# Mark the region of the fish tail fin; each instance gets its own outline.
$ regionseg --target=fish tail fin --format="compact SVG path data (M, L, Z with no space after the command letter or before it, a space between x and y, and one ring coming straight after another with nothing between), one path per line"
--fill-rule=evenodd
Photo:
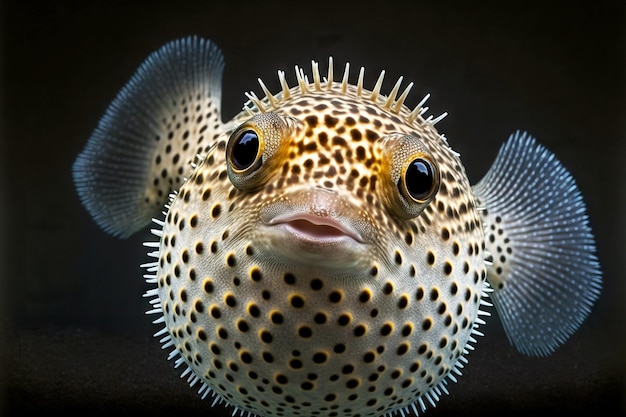
M148 56L111 103L73 165L73 178L79 198L97 224L106 231L124 239L147 225L161 210L172 190L176 190L190 173L190 166L197 155L206 152L223 129L220 113L223 57L219 48L210 41L196 37L189 37L168 43Z
M477 197L485 230L485 243L488 256L488 281L494 289L491 296L510 342L522 353L535 356L549 355L572 335L587 316L600 294L602 279L594 240L581 194L572 176L549 151L525 133L517 132L502 146L494 163L483 179L473 187Z

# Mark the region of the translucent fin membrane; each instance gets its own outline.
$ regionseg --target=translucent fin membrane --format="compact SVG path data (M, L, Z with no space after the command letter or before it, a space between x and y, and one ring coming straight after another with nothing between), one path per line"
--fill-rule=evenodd
M212 42L195 37L190 37L166 44L147 58L111 103L73 166L73 177L80 200L99 226L115 236L126 237L145 226L162 208L170 191L180 186L193 158L212 142L221 123L219 116L223 62L222 54Z
M491 296L511 343L522 353L541 356L549 354L568 339L587 316L600 293L602 280L593 237L581 194L572 176L551 153L525 133L516 132L502 147L493 165L486 175L473 189L484 209L480 211L485 226L487 251L491 254L492 261L488 265L488 280L495 289Z

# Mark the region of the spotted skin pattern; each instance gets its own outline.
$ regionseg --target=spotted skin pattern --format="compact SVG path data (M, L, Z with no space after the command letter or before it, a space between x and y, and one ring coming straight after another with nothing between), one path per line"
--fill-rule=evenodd
M512 345L528 355L548 355L564 342L587 316L601 289L601 276L585 208L573 179L554 156L525 134L512 135L484 179L472 188L459 157L434 127L441 118L425 117L424 100L412 110L403 105L412 83L400 94L401 78L386 96L381 93L384 71L371 90L363 86L364 69L353 84L348 64L340 81L334 79L332 58L325 78L313 61L310 79L296 66L297 85L289 87L284 72L279 71L280 92L272 94L259 79L264 99L251 92L242 112L225 123L220 118L222 54L210 41L192 37L170 43L150 56L113 102L72 168L78 195L95 220L104 230L123 238L144 227L153 216L157 241L145 243L153 260L143 265L150 288L146 294L160 330L155 334L192 385L199 383L199 393L231 406L243 416L379 416L422 412L446 393L450 381L456 382L480 332L488 296L493 300Z
M408 109L397 114L374 102L364 103L352 86L343 94L338 83L335 91L301 93L296 89L271 112L279 118L290 118L297 128L281 134L282 159L272 162L255 192L239 191L230 181L226 167L226 140L220 140L179 191L164 222L158 277L159 296L173 344L196 374L225 400L258 415L379 415L409 406L444 380L462 356L473 329L486 276L481 224L464 170L458 160L430 124L407 123ZM328 190L332 195L350 200L345 213L368 223L369 236L366 260L360 260L356 266L331 268L317 262L305 265L298 259L284 259L259 235L262 213L288 198L294 206L309 204L304 189ZM417 218L405 219L390 215L384 193L399 191L381 184L391 181L388 161L382 160L381 138L398 133L420 138L439 165L442 181L437 195Z
M171 103L171 109L160 121L160 129L154 135L155 146L149 177L152 178L151 186L146 188L144 202L147 206L154 206L160 210L163 205L163 201L171 191L179 188L190 172L189 160L185 157L191 153L202 154L208 152L209 147L208 143L213 143L219 136L216 128L221 125L220 114L211 96L203 97L199 95L185 97Z

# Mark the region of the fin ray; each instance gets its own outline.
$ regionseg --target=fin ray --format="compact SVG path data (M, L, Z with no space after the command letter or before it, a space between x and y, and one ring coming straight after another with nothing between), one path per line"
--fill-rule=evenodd
M205 152L221 132L220 104L223 63L222 53L211 41L196 37L189 37L171 42L149 55L111 103L72 167L73 178L80 200L100 227L113 235L124 238L147 225L161 209L171 191L177 189L188 175L196 154Z
M481 211L486 234L486 248L493 256L493 265L488 267L488 280L495 290L491 295L510 342L522 353L541 356L549 354L570 337L586 317L600 293L602 279L592 234L582 196L572 176L550 152L525 133L517 132L503 145L492 167L481 181L473 187L480 204L486 208Z

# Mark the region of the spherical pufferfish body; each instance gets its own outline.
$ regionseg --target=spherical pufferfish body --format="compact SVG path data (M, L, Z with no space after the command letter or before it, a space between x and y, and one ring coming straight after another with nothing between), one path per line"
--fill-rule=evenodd
M486 275L483 232L472 190L460 161L431 124L413 115L403 104L355 86L336 83L323 89L300 78L300 85L276 97L258 100L254 114L241 114L201 161L170 204L162 230L157 273L158 292L167 332L180 357L203 383L202 388L242 410L262 416L378 416L436 400L463 361L477 324Z

